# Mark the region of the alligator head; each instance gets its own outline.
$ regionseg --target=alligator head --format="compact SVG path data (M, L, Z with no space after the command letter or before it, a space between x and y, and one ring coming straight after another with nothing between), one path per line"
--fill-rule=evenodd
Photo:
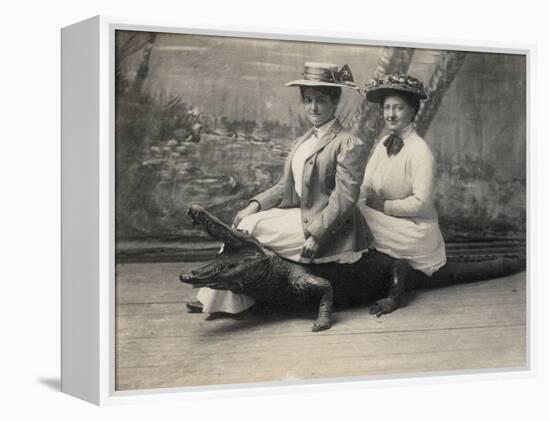
M199 225L204 229L214 238L224 243L221 251L212 261L205 265L193 270L189 273L183 273L179 276L181 281L197 287L208 287L221 290L229 290L236 293L246 293L251 284L257 286L259 281L266 278L270 268L270 259L275 255L261 245L258 241L246 233L229 227L217 218L198 205L192 205L187 213L193 220L193 225Z

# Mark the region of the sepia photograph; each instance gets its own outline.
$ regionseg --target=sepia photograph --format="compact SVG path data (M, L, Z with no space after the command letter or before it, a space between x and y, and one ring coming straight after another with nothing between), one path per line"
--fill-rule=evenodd
M527 276L527 56L525 52L478 51L418 48L392 43L378 45L120 30L114 32L115 266L114 327L115 391L209 386L294 383L368 379L377 376L403 376L528 369Z

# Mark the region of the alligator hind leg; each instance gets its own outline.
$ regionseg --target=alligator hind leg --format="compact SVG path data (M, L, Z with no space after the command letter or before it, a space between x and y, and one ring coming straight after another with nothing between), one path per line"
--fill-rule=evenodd
M320 296L318 316L312 327L312 331L316 332L328 329L331 327L331 317L333 306L333 301L334 297L332 285L329 281L321 277L307 273L303 273L293 278L292 282L292 286L295 291L302 294Z
M368 307L369 314L374 314L378 317L392 312L398 309L401 303L401 298L407 287L407 283L411 274L412 269L406 260L401 259L397 259L392 266L390 274L390 285L388 297L379 300L374 304Z

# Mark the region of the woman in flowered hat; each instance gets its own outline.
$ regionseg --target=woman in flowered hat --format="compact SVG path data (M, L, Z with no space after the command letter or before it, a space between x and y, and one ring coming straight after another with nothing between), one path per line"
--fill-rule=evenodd
M283 177L276 185L252 198L247 207L239 211L234 221L234 226L246 231L267 247L287 259L307 264L332 262L351 263L359 259L363 250L367 249L370 238L367 226L357 206L367 155L366 146L361 140L345 130L335 116L343 87L358 92L348 65L339 70L336 65L323 63L306 63L303 79L291 81L285 85L299 87L306 116L312 127L293 144L285 164ZM237 313L251 306L254 300L246 296L203 288L198 293L199 302L187 303L190 311L220 312Z
M432 202L432 197L434 182L435 162L430 148L415 130L414 120L421 100L427 99L422 84L417 78L406 75L387 75L368 83L366 96L367 100L382 105L386 134L376 146L367 164L361 195L361 203L366 203L362 210L374 237L373 246L381 259L393 259L388 266L391 267L392 287L389 298L380 301L370 309L378 315L394 311L399 305L399 298L404 288L406 279L411 282L430 276L446 263L445 245L439 227L437 214Z

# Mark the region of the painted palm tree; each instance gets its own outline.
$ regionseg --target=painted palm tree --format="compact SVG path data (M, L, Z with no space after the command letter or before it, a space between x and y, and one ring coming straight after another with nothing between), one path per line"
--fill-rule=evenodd
M141 202L145 203L142 196L148 190L146 184L149 178L141 176L140 167L140 160L145 140L145 128L148 123L146 117L149 110L144 99L143 88L149 74L150 62L151 55L156 37L155 33L134 33L124 39L125 33L117 34L115 45L115 104L116 184L117 193L116 198L116 211L117 229L123 230L125 225L129 223L126 212ZM129 57L140 52L142 55L135 76L131 81L127 76L125 66Z
M143 93L143 87L148 76L149 72L151 54L156 37L156 33L149 33L139 35L133 34L124 41L118 37L115 46L115 91L117 135L124 137L124 144L119 146L129 149L125 152L132 154L139 150L140 145L135 143L141 143L144 131L140 125L137 116L143 113L143 107L140 100ZM130 56L141 51L142 55L142 59L137 69L135 77L130 81L127 76L124 69L125 64Z
M457 51L441 51L439 61L435 67L430 80L426 88L428 99L422 103L416 119L417 130L421 136L425 135L436 113L447 90L454 80L466 56L465 52ZM381 133L383 127L382 112L381 107L363 100L359 108L353 117L351 125L354 133L366 140L368 145L372 146ZM387 74L396 73L406 73L412 60L414 49L406 48L395 48L385 48L373 74L374 78Z
M446 92L454 80L456 75L463 63L466 56L465 52L457 51L442 51L440 55L439 61L435 67L430 80L426 88L427 100L422 102L415 121L418 132L423 138L428 130L430 124L437 112L443 98Z
M115 50L115 88L117 94L122 94L133 91L141 91L149 72L149 63L152 50L156 37L156 33L148 33L144 36L140 33L134 33L125 39L121 38L127 33L119 33L116 35ZM135 78L131 84L124 73L124 66L130 56L142 51L142 60Z
M370 103L364 98L358 109L352 118L351 129L356 135L366 140L368 146L372 146L379 135L383 126L382 113L381 107L375 104ZM406 73L409 67L413 57L414 49L410 48L386 47L383 51L378 63L373 73L373 78L379 77L385 74L396 73Z

